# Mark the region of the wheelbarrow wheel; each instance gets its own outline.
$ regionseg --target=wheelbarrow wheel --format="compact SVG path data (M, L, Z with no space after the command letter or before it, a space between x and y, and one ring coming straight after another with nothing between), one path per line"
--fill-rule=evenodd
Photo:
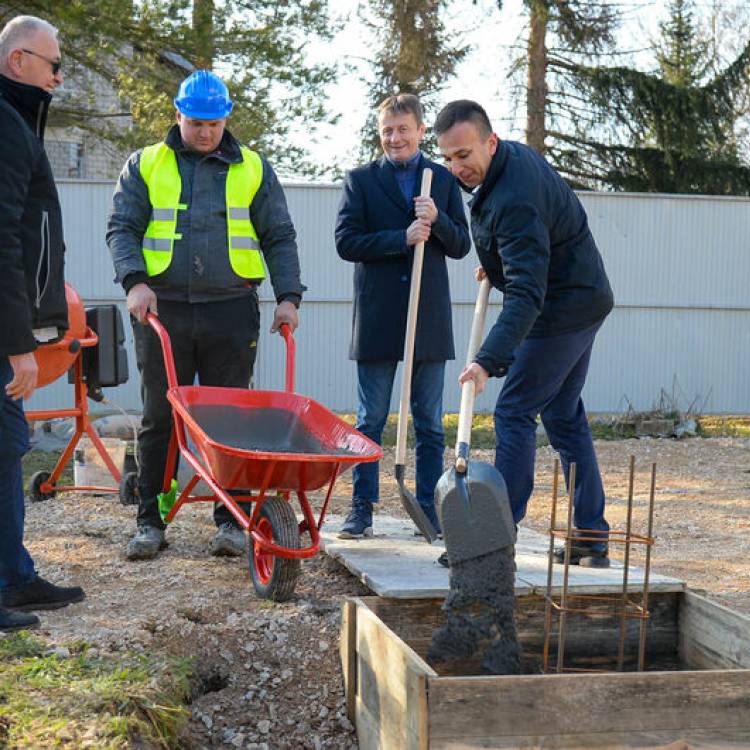
M139 505L138 476L137 472L128 472L123 475L119 485L119 500L122 505Z
M28 497L33 502L42 502L54 498L56 493L54 491L48 492L41 492L41 485L48 481L51 477L51 473L47 471L37 471L30 479L28 489Z
M300 560L278 557L258 549L251 539L249 546L249 568L254 587L259 597L280 602L288 600L293 595L300 572ZM298 523L290 503L280 498L270 498L264 501L259 513L255 529L263 536L278 545L293 549L299 549L301 545Z

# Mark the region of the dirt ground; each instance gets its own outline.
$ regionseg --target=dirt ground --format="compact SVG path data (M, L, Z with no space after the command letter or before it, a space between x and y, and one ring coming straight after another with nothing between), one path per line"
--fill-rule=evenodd
M250 583L245 559L213 559L207 552L214 529L208 508L192 506L181 511L168 533L170 547L154 562L127 562L122 553L135 524L135 507L123 507L111 496L100 497L60 494L55 500L28 505L27 540L42 575L55 581L82 584L88 593L85 602L57 612L43 613L42 637L56 645L83 640L103 655L134 651L192 656L196 661L199 682L181 748L356 748L356 736L346 716L338 656L339 604L343 596L367 594L365 587L325 555L304 563L295 599L282 605L256 599ZM738 610L750 613L750 438L695 438L680 441L651 439L596 442L608 499L608 517L613 528L624 528L630 454L636 457L634 530L645 533L650 464L657 462L654 571L684 579L689 585ZM536 488L526 523L542 532L548 527L554 453L548 446L538 451ZM392 477L393 452L389 449L384 462L381 513L403 516ZM349 474L338 481L331 511L346 512L350 490ZM477 451L473 457L491 461L491 451Z

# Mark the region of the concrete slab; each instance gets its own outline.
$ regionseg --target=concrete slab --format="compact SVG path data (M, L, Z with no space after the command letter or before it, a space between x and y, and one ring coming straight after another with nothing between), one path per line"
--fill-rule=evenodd
M449 590L449 572L435 561L445 548L441 540L429 546L421 537L414 537L414 526L407 520L384 516L375 516L376 537L364 540L340 540L336 536L344 517L333 515L328 517L321 535L323 550L332 558L338 561L375 593L382 597L404 599L444 598ZM548 537L521 526L516 547L516 595L539 594L546 593ZM622 564L614 563L610 569L602 570L571 566L569 570L569 589L573 594L614 593L622 591ZM650 577L650 590L659 592L682 591L685 587L685 582L652 573ZM643 583L643 569L630 566L629 591L639 591ZM553 591L559 592L562 586L562 570L560 566L553 566Z

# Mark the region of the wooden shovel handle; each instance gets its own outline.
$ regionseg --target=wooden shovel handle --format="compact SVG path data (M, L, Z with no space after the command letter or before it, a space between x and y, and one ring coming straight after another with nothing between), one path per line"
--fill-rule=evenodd
M424 254L424 243L420 242L415 247L412 266L410 292L406 327L405 344L403 362L403 375L396 441L395 463L403 466L405 462L407 427L413 366L414 348ZM430 195L432 176L432 169L424 168L422 176L420 196L426 197Z
M470 380L462 385L456 444L456 470L462 473L466 471L468 460L468 449L470 445L475 395L475 383ZM491 287L489 281L486 276L480 284L474 312L468 349L467 353L466 366L471 364L482 342L488 300Z

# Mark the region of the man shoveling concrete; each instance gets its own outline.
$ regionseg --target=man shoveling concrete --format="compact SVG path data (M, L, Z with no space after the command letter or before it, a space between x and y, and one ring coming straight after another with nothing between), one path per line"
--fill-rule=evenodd
M586 213L575 193L544 159L526 145L498 139L483 108L474 101L452 101L439 113L433 128L446 165L466 189L474 191L471 201L472 233L481 265L477 277L486 276L503 294L503 308L478 352L460 375L461 382L472 380L480 394L490 377L505 378L494 413L496 440L495 466L505 478L515 523L522 520L533 488L537 419L539 415L552 445L560 455L566 477L573 462L577 467L574 495L575 528L598 531L597 540L583 539L573 545L570 563L599 568L609 565L604 491L581 393L585 383L593 344L600 327L613 306L613 296L601 256L589 228ZM563 563L563 547L553 553L557 563Z
M433 663L463 661L472 655L487 642L482 669L493 674L514 674L520 672L520 650L517 640L513 614L514 594L514 548L516 533L504 479L493 465L468 461L475 390L473 380L463 383L458 426L455 467L444 473L435 489L450 570L450 592L443 606L446 617L446 625L434 632L427 658ZM481 284L474 315L467 360L472 361L481 340L490 286L486 278Z

